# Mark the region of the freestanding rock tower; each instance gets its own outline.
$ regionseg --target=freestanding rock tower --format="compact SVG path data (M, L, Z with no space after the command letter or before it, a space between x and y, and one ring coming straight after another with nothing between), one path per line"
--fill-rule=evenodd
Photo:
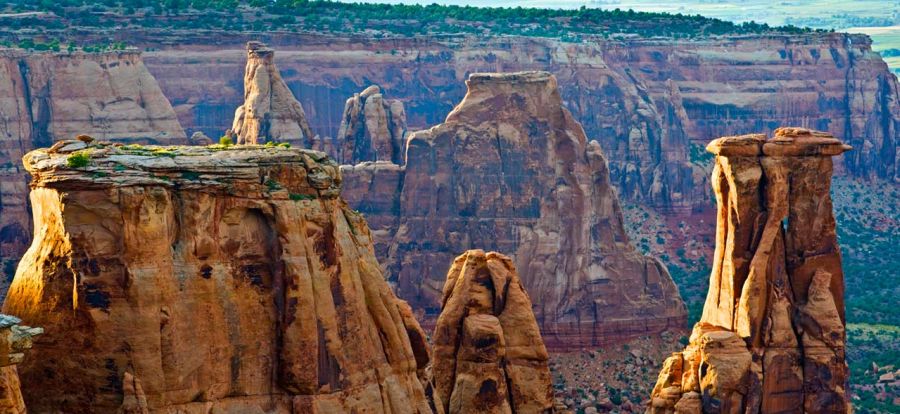
M685 350L667 359L653 393L649 413L788 413L842 413L850 410L847 390L848 372L845 356L844 282L830 195L832 157L851 148L826 133L796 128L779 128L772 140L761 134L719 138L708 145L707 150L717 155L712 180L718 206L716 249L709 290L702 316Z
M248 56L244 80L244 103L236 109L231 132L236 136L238 144L260 144L273 141L286 142L305 148L311 148L314 135L309 126L305 112L281 76L274 62L274 50L267 47L264 43L250 41L247 45Z

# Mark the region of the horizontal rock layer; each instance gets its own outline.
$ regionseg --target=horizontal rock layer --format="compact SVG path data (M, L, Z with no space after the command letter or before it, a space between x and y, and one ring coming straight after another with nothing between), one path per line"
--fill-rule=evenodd
M28 323L44 326L48 332L37 340L32 357L19 366L25 402L34 412L257 412L276 413L319 412L432 413L424 388L429 352L425 337L408 306L396 298L384 280L372 250L371 236L364 219L340 198L341 175L337 165L320 152L264 146L148 147L70 141L27 154L25 164L33 176L31 198L35 218L36 238L21 262L3 307L6 312L16 312Z

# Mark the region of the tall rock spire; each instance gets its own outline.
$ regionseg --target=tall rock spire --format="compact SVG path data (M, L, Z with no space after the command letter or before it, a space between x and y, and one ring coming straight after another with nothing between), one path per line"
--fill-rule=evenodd
M791 412L820 413L843 413L849 411L848 372L845 356L844 282L830 194L832 158L851 148L826 133L797 128L779 128L772 140L761 134L719 138L706 148L717 156L711 181L718 204L716 247L708 295L702 315L685 350L667 359L652 394L650 413L697 412L737 413L750 412L772 413Z
M342 121L335 144L338 161L342 164L355 164L366 161L389 161L399 165L403 165L403 150L407 133L407 125L404 107L402 101L385 99L380 88L375 84L346 100Z
M259 144L267 142L287 142L305 148L310 148L314 137L304 110L284 81L274 63L274 51L262 43L252 41L247 44L248 57L244 79L244 103L237 108L231 131L236 137L239 144Z

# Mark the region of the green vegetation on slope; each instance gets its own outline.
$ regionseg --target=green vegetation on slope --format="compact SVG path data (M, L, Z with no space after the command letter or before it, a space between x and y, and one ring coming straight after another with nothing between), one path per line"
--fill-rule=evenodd
M109 28L126 26L179 29L216 29L232 31L269 31L274 30L407 35L432 34L503 34L577 39L582 36L600 36L635 35L643 37L662 36L676 38L690 38L715 35L771 33L801 33L813 30L792 26L772 27L750 21L739 24L697 15L672 14L614 9L584 8L577 9L493 8L433 5L400 5L297 0L167 0L161 1L139 0L6 0L5 13L35 13L14 17L3 17L3 25L10 29L28 28L60 31L72 27L88 27Z

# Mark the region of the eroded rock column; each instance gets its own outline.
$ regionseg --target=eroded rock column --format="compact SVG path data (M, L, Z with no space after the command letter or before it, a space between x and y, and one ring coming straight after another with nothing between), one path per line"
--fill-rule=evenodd
M443 289L442 308L433 337L434 347L434 373L436 397L447 414L466 413L550 413L553 409L553 394L547 354L533 313L530 299L523 287L511 259L499 253L470 250L456 258L449 272Z
M844 282L829 190L832 171L832 157L851 149L826 133L797 128L779 128L772 139L760 134L719 138L706 148L717 156L712 181L718 205L716 248L708 295L700 322L695 327L687 349L668 358L653 393L649 413L695 413L782 412L836 413L849 411L847 388L848 370L845 358Z

